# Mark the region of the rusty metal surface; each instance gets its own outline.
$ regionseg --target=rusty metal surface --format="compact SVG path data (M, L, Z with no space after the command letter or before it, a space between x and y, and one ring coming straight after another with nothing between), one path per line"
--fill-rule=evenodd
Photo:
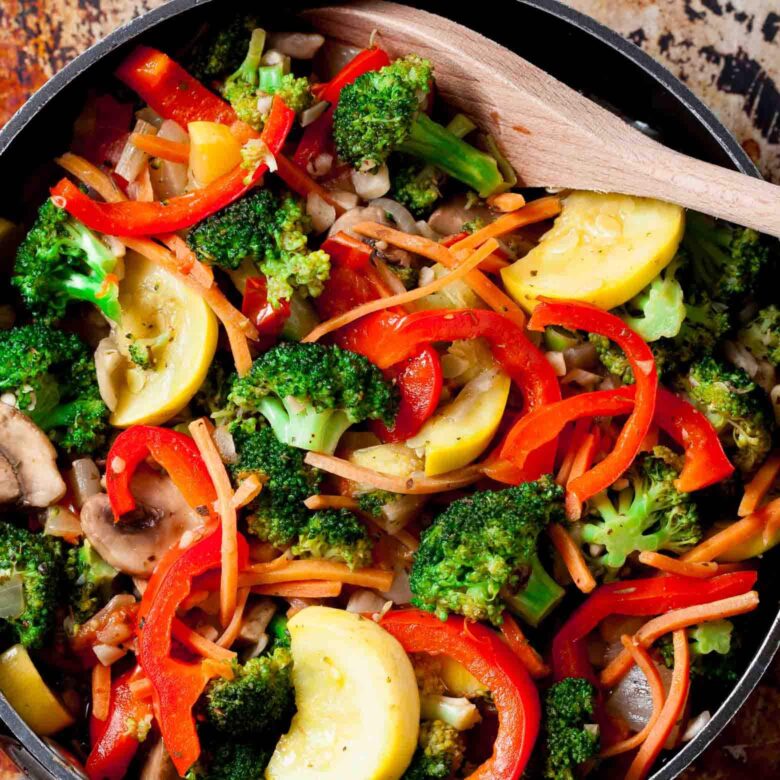
M766 176L780 182L780 0L564 0L573 7L592 16L621 33L648 52L689 85L716 112L758 164ZM0 0L0 126L23 103L26 97L69 60L104 35L140 13L163 4L166 0ZM722 736L684 776L685 780L736 780L752 775L765 778L780 778L780 661Z

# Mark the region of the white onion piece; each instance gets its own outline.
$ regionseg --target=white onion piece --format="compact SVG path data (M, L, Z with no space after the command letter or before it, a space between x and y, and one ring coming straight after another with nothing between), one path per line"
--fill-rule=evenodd
M24 612L25 604L23 581L21 575L14 575L0 585L0 618L5 619L12 619L17 618Z
M425 503L425 497L413 495L400 495L394 500L389 502L382 507L382 515L379 519L379 523L383 529L387 531L390 535L394 535L404 528L418 513L420 509Z
M334 223L336 219L336 212L335 207L325 201L319 194L312 192L307 196L307 213L311 218L314 231L319 234L329 229Z
M416 223L419 232L422 236L431 240L438 241L441 237L426 221L422 220L418 220Z
M758 362L749 350L743 345L739 343L731 341L727 341L724 345L724 351L727 359L739 368L743 370L753 379L758 371Z
M646 677L638 666L632 665L631 669L620 681L607 701L606 708L609 713L618 716L623 719L632 730L639 731L645 726L653 710L652 697ZM668 691L671 681L672 671L664 666L656 664L665 690Z
M128 138L115 169L116 174L129 182L135 181L141 172L144 164L148 159L149 155L137 148ZM138 119L132 132L142 134L153 135L157 135L157 128L152 124L142 119Z
M349 599L346 607L346 611L359 614L381 612L387 600L372 590L361 588L353 592Z
M357 194L365 200L370 201L381 198L390 190L390 181L389 170L386 164L382 164L375 172L363 172L352 170L351 177L353 185Z
M159 129L162 125L164 121L163 118L152 109L147 106L135 112L136 119L143 120L148 123Z
M597 374L577 368L568 372L561 380L564 384L573 383L591 391L604 378Z
M544 353L547 360L552 366L557 376L561 377L566 375L567 371L565 358L563 353L558 351L549 351Z
M568 369L580 368L591 369L595 367L598 363L598 357L594 345L588 341L566 349L563 353L566 363Z
M159 159L151 169L150 172L155 199L164 200L184 194L188 184L188 168L186 164ZM160 127L158 137L180 143L189 143L189 135L179 124L171 120L165 120Z
M104 666L110 666L125 656L127 651L117 647L104 644L95 644L92 649L99 662Z
M44 535L71 540L76 540L84 534L78 517L69 510L61 506L52 506L47 509L44 527Z
M688 722L688 725L682 737L682 742L684 743L690 741L695 738L698 734L707 724L711 718L711 714L707 709Z
M387 591L381 594L384 598L396 604L410 604L412 597L409 581L409 575L405 568L396 565L394 573L395 574L391 588Z
M770 398L774 412L776 421L780 424L780 384L777 384L771 389L770 394Z
M326 101L319 101L301 113L300 122L301 126L305 127L317 120L327 109L330 104Z
M115 411L118 401L118 396L116 386L116 374L119 368L124 364L125 360L112 337L106 337L100 341L94 355L98 388L102 399L110 411Z
M257 110L261 116L266 116L270 113L273 102L273 95L261 94L257 99Z
M265 66L277 65L281 65L283 73L287 75L290 71L291 65L290 57L287 55L276 49L270 49L264 53L261 60L261 64Z
M126 245L115 236L107 235L103 235L103 240L108 246L112 254L117 258L121 258L125 256L126 252Z
M253 604L246 612L241 625L239 636L241 640L255 644L259 643L262 639L271 620L276 612L276 605L271 599L265 598Z
M406 288L404 287L403 283L384 261L378 257L374 257L374 264L382 280L393 294L402 294L406 292Z
M307 171L313 176L318 178L330 172L333 162L333 155L328 153L322 153L307 163Z
M339 217L332 226L329 232L330 236L342 231L353 237L363 239L359 236L353 231L353 227L363 221L372 221L387 225L387 220L384 212L379 208L371 206L365 207L358 207L351 209Z
M324 37L318 33L281 32L277 33L269 33L268 40L268 46L281 52L295 59L306 60L312 59L323 45L325 41Z
M232 464L236 462L237 458L237 454L234 440L228 428L224 426L218 426L215 430L214 438L215 444L219 452L221 458L224 463Z
M330 193L332 199L334 200L347 211L354 208L358 205L359 201L357 194L343 190L332 190Z
M101 477L100 472L94 460L90 458L80 458L73 461L69 482L72 489L76 506L79 510L83 506L87 499L101 491Z
M371 201L369 205L377 207L390 214L395 222L398 229L405 233L413 235L418 235L419 231L417 224L409 210L396 201L388 198L378 198Z

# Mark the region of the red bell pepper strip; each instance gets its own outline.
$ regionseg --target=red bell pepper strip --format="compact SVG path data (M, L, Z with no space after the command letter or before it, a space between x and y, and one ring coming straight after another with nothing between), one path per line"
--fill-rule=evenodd
M106 477L107 494L116 519L136 509L136 502L130 489L132 477L140 463L150 456L165 469L190 506L201 510L205 507L211 514L213 503L217 500L216 492L205 464L194 441L185 434L157 426L136 425L120 433L115 440L107 456Z
M584 640L609 615L650 616L662 614L671 610L685 608L743 594L751 590L758 578L755 571L738 571L720 575L707 580L699 580L676 575L613 582L599 587L577 609L554 637L552 648L552 662L555 679L560 680L566 677L583 677L595 682L595 676L588 658Z
M92 715L89 723L91 750L85 765L86 773L90 780L121 780L125 777L130 764L135 756L140 744L136 736L129 729L129 721L142 726L144 721L152 716L152 707L151 702L138 699L130 688L130 682L140 679L143 675L139 666L117 678L112 684L108 717L104 722Z
M200 756L200 746L192 710L208 682L218 671L216 665L208 660L191 663L171 657L173 620L180 605L189 594L194 578L219 567L221 560L221 531L217 528L212 534L187 549L168 565L156 570L144 594L139 612L138 660L153 689L153 710L161 731L163 740L177 770L182 777ZM243 536L238 534L239 568L245 568L248 562L248 546Z
M341 231L323 241L321 249L329 254L332 263L356 270L364 269L369 265L372 251L370 246L345 232Z
M378 70L390 64L390 57L378 47L360 51L331 81L317 89L317 99L331 103L328 109L316 120L306 127L293 159L298 166L305 170L309 162L330 147L333 117L342 88L351 83L365 73Z
M242 312L257 328L261 350L270 347L276 340L290 315L291 310L289 301L282 299L277 307L272 306L267 297L267 285L265 277L260 276L247 278L242 304Z
M116 75L124 84L134 91L161 117L175 121L185 128L191 121L211 121L229 125L237 121L238 117L232 107L190 75L185 69L161 51L147 46L137 46L118 67Z
M618 317L589 304L578 302L559 302L547 300L539 304L534 310L528 326L532 330L542 331L547 325L556 325L573 330L578 329L602 335L614 342L624 351L634 373L636 385L635 405L611 452L606 458L567 485L566 506L568 516L574 520L580 517L584 501L608 487L629 467L639 450L652 422L656 403L658 380L654 357L646 342ZM515 451L523 448L523 442L510 434L501 454L517 465Z
M407 653L424 653L450 656L460 663L478 680L490 690L498 718L498 729L491 757L469 775L469 780L517 780L521 775L530 757L539 729L540 707L537 689L524 665L496 633L479 623L465 621L462 617L451 616L445 621L441 621L432 614L414 609L388 611L379 624L397 639Z
M67 179L63 179L50 191L55 201L89 228L106 234L118 236L146 236L175 232L192 226L239 198L260 181L269 168L262 162L251 173L239 166L206 187L162 202L125 201L113 203L95 202ZM275 96L270 114L260 136L273 155L278 154L292 126L296 114Z

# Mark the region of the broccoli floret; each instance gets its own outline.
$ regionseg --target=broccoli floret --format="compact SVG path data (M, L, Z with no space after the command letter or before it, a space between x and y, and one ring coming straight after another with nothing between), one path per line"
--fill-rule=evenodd
M435 166L421 164L414 159L406 155L399 155L399 164L396 168L392 180L392 197L405 206L418 218L425 218L431 213L437 201L441 198L440 183L442 176Z
M683 290L676 277L680 262L677 257L653 279L640 293L627 303L620 314L621 318L647 342L652 342L662 338L672 338L678 334L686 315Z
M288 726L294 710L294 694L292 680L292 656L288 649L280 647L269 655L251 659L242 666L234 664L234 678L230 680L219 678L212 681L205 691L205 715L207 723L218 732L235 739L249 738L260 739L265 735L282 731Z
M228 398L239 418L261 414L265 417L279 440L294 447L328 453L334 452L340 438L350 425L369 419L380 419L391 427L397 407L397 391L375 366L362 355L337 347L311 343L287 343L277 344L258 358L247 375L234 381Z
M128 334L129 341L128 348L128 355L131 361L137 366L143 369L150 369L155 365L156 357L156 351L166 345L170 340L170 335L167 331L153 338L133 338L132 334Z
M772 304L757 312L753 319L739 331L738 339L757 359L769 361L775 367L780 366L780 308Z
M238 456L237 462L231 466L232 473L239 480L251 474L257 474L265 483L262 491L250 508L252 512L247 521L249 529L254 534L280 548L292 544L306 524L309 514L303 503L309 496L318 493L322 478L321 472L305 464L303 451L280 442L269 427L265 426L255 431L248 432L236 424L232 430Z
M547 780L575 780L577 767L595 756L599 749L599 735L594 715L596 694L594 686L586 679L569 677L551 686L546 693L544 707L545 764L543 777Z
M482 491L453 502L423 533L410 575L412 604L434 613L443 620L452 611L471 619L501 623L503 610L509 605L516 609L520 604L525 619L536 624L562 599L563 589L545 574L543 579L539 574L543 569L538 561L537 538L548 523L563 520L563 490L547 475L536 482L526 483L500 491ZM534 568L537 574L531 593L527 598L524 589Z
M753 230L717 221L698 213L688 212L686 219L686 228L682 243L689 256L686 271L692 282L716 300L726 302L748 295L755 291L755 285L770 256L769 248L759 233Z
M459 770L463 763L465 751L465 744L463 738L458 730L440 720L422 722L418 739L419 745L409 765L401 780L448 780Z
M679 492L674 485L680 470L679 458L665 448L657 447L654 451L640 457L627 475L632 485L620 492L614 503L605 491L591 499L590 506L600 516L601 522L584 524L581 536L586 543L604 545L605 551L598 561L610 568L620 568L633 552L665 550L679 553L698 543L702 537L697 508L689 494Z
M771 448L773 421L767 409L766 397L763 392L741 368L730 367L712 358L705 358L691 366L687 374L679 379L679 387L696 407L705 414L724 440L734 463L742 472L750 472L762 462Z
M231 15L232 19L229 24L212 31L201 37L192 50L192 56L187 65L188 72L197 79L207 83L214 80L223 78L237 69L245 56L252 32L258 27L258 19L248 15Z
M431 64L426 60L410 55L374 72L363 75L342 89L334 117L334 139L339 156L359 170L372 171L384 163L391 152L400 151L431 164L485 196L502 186L503 178L493 157L476 149L430 118L421 108L421 97L428 94L432 77Z
M382 508L387 504L397 500L398 494L383 490L375 490L360 494L357 497L358 505L361 511L375 518L382 517Z
M12 395L14 400L6 399L34 421L56 443L64 450L86 454L95 452L104 443L108 410L100 396L93 359L85 344L75 335L63 332L43 324L20 326L0 333L0 393Z
M718 683L732 683L737 680L740 672L739 655L740 646L739 635L734 633L734 624L727 620L718 620L701 624L689 630L690 670L691 676ZM670 670L674 665L674 650L671 636L666 636L659 641L658 648L661 660Z
M119 572L104 560L86 539L79 547L72 547L68 550L65 567L65 573L68 583L70 604L74 622L80 624L86 621L108 602L112 593L112 583Z
M118 280L114 274L118 259L104 243L84 225L48 199L40 208L36 220L17 251L12 283L17 287L23 300L39 320L57 320L63 316L69 304L74 301L83 301L95 304L109 320L119 321L121 315L118 297Z
M270 91L269 94L275 94L279 96L287 106L297 113L300 113L310 107L313 102L313 96L311 92L311 85L307 77L297 77L289 73L282 76L281 83L278 89Z
M270 654L278 647L290 649L291 645L291 637L288 628L288 619L284 615L277 613L271 620L266 631L269 637L269 644L266 651Z
M58 540L17 527L8 522L0 522L0 576L4 589L20 588L18 614L0 619L0 625L7 627L15 633L17 640L26 647L38 649L44 645L54 627L56 607L59 599L64 561L62 545Z
M220 741L216 748L198 762L185 776L185 780L262 780L265 776L265 771L273 752L272 748L251 742Z
M320 511L310 514L305 524L299 531L297 541L290 550L295 557L324 559L345 563L352 569L364 568L372 564L372 550L373 544L365 526L352 512L344 509Z
M188 235L188 243L201 261L229 270L235 270L246 260L252 260L266 278L268 299L276 307L281 300L289 300L295 289L314 297L318 296L330 274L330 257L323 250L309 251L307 235L311 232L311 223L300 200L288 194L281 198L267 189L258 189L199 223Z

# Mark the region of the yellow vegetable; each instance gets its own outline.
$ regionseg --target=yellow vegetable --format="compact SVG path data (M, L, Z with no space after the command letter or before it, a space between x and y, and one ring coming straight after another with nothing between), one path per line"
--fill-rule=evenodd
M491 368L481 373L462 388L455 400L436 413L423 427L417 435L407 441L408 447L425 449L425 476L436 476L472 463L487 448L499 425L507 402L511 383L509 377L497 368Z
M190 139L190 154L189 163L192 174L197 184L201 187L206 186L232 170L242 162L240 144L226 125L212 122L199 121L188 123Z
M440 677L446 688L448 694L453 696L471 698L483 695L487 691L486 687L475 678L464 666L454 659L448 656L440 656Z
M0 655L0 690L20 716L35 733L42 736L52 735L73 724L74 719L55 694L48 688L35 667L27 651L20 643L11 647Z
M116 372L118 403L109 421L116 427L128 427L135 424L162 424L179 412L190 400L203 382L215 352L218 328L216 318L202 298L169 273L138 254L128 253L125 275L120 284L119 299L122 310L122 320L118 335L123 353L129 354L130 342L126 336L141 343L151 362L150 368L142 368L129 361Z
M353 451L348 458L351 463L377 471L381 473L399 477L405 477L416 471L423 470L423 461L415 452L403 443L390 443L367 447Z
M399 780L409 764L417 744L420 714L419 693L411 662L397 640L369 619L342 610L323 607L309 607L298 613L288 624L292 642L293 674L297 710L288 733L281 737L266 772L267 780Z
M502 280L510 293L525 309L532 310L540 296L589 302L604 309L611 309L626 302L643 289L674 257L684 230L684 210L679 206L655 200L616 194L575 192L565 198L562 211L552 227L526 256L502 271Z

